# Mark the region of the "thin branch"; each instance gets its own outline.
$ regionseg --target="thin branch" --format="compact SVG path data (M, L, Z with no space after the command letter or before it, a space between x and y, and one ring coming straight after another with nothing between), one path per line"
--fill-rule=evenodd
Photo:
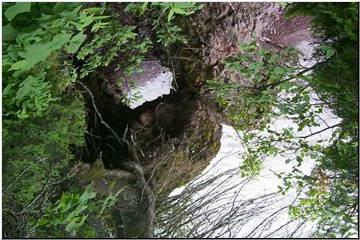
M101 124L103 124L114 136L121 146L123 142L124 143L126 143L128 147L129 146L129 142L125 139L120 139L120 138L114 130L103 120L102 116L99 111L96 105L94 96L93 95L89 88L83 83L80 81L76 82L81 85L88 93L91 98L93 107L100 120Z
M304 139L320 133L326 131L326 130L334 128L339 126L343 124L341 123L337 123L339 124L336 124L332 126L330 126L316 132L312 133L308 135L302 136L297 136L297 138L304 138Z
M44 159L40 159L30 165L26 168L19 174L15 177L13 181L6 186L3 191L3 194L8 190L10 186L20 178L24 173L28 171L31 167L40 162L44 162L42 161L46 160L46 158L42 158Z

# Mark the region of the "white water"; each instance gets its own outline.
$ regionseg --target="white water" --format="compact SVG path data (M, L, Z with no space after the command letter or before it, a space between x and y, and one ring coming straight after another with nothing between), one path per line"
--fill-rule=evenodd
M293 164L285 162L287 158L293 156L282 156L278 155L274 157L268 157L263 163L262 171L259 176L251 180L244 185L235 186L245 179L239 174L228 183L234 187L222 195L223 200L214 201L201 211L205 211L215 210L214 216L223 216L224 211L229 210L218 207L224 205L226 201L233 201L236 194L241 193L236 197L243 200L248 199L255 198L278 191L278 186L281 185L281 180L274 174L283 172L287 173L291 171ZM223 124L222 129L221 146L219 152L206 169L202 173L200 178L190 184L196 184L196 183L223 173L231 169L238 168L242 163L245 150L241 140L241 133L238 134L233 127ZM274 212L288 205L294 201L296 192L295 190L290 190L286 196L281 195L276 197L276 201L266 208L264 212L245 223L240 231L237 231L236 224L230 236L227 232L224 236L220 230L214 232L210 237L215 237L220 234L223 237L245 237L260 223ZM286 208L277 217L272 223L270 227L260 233L257 237L264 237L271 233L291 219ZM284 127L296 126L289 119L283 118L274 119L271 126L275 129L280 129ZM329 125L336 124L341 120L331 113L330 109L325 109L321 116ZM310 174L315 165L314 160L307 158L299 168L305 174ZM308 237L313 231L314 223L308 222L295 237ZM325 140L330 138L333 130L329 129L313 137L309 138L309 143L315 143L317 139L322 138ZM205 195L211 190L213 190L214 186L224 180L224 176L206 188L197 193L193 201ZM299 222L292 223L272 237L284 237L296 227ZM170 196L179 195L186 186L173 190ZM320 126L312 129L313 132L326 127L325 122L319 121ZM301 132L301 135L310 133L310 128ZM212 224L209 222L209 229ZM217 222L213 218L212 222ZM211 194L208 198L212 198ZM206 226L203 230L206 231Z
M211 201L211 203L199 210L200 213L213 212L205 217L191 224L196 224L202 221L206 223L200 225L199 232L208 232L218 222L230 214L234 204L243 204L248 199L255 199L268 193L273 193L278 191L278 186L281 185L281 180L274 174L283 172L287 173L291 171L295 161L285 164L286 159L296 157L296 153L290 153L284 156L278 155L272 157L268 157L263 162L263 166L259 175L245 184L239 184L246 179L237 174L224 186L220 185L216 187L226 176L220 178L204 189L198 191L193 198L193 202L202 197L210 199L223 189L215 189L229 187L229 189L217 196L219 199ZM285 237L291 235L292 231L298 227L299 222L295 221L282 228L279 227L291 220L286 207L294 201L296 197L296 192L294 188L285 195L276 195L263 210L248 219L239 221L239 223L228 222L225 226L213 231L205 237L265 237L269 236L274 237ZM244 133L238 132L232 127L222 123L222 133L220 150L200 176L186 185L173 191L169 197L181 194L187 186L192 185L213 177L232 169L238 169L244 160L245 147L250 147L242 144L241 138ZM330 109L325 107L317 120L319 126L304 129L300 132L295 132L297 136L304 136L315 132L338 123L342 120L334 115ZM279 132L284 128L292 127L296 130L297 126L293 121L286 116L282 116L271 120L270 128ZM315 62L310 57L313 51L311 44L306 42L299 44L298 49L303 52L304 59L301 61L302 65L307 67L312 66ZM329 140L334 130L334 128L322 132L306 139L309 144L316 144L318 140L325 140L320 144L329 144ZM308 222L301 226L299 231L294 234L293 237L306 237L311 236L316 226L315 222ZM306 158L299 168L304 174L309 175L314 168L315 164L314 159ZM271 225L264 227L259 230L256 226L267 219L271 217L273 213L283 208L276 216L276 218L271 221ZM319 103L316 93L312 92L311 97L311 103ZM260 205L250 204L249 208L254 208ZM242 201L234 201L234 199L241 199ZM264 136L264 133L256 132L259 134ZM286 148L285 144L281 146ZM245 212L249 210L241 210ZM207 196L210 191L212 192Z

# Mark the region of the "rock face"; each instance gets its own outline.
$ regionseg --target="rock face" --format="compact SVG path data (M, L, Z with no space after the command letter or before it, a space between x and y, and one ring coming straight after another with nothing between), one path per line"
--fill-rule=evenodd
M138 71L129 77L124 83L121 90L125 93L126 97L129 107L133 109L139 106L148 101L152 101L161 96L169 94L172 87L173 75L171 71L167 68L161 66L159 62L155 61L144 61L141 65Z
M194 20L194 24L198 25L198 33L203 36L204 42L206 48L204 59L205 64L213 66L215 65L228 56L230 56L237 52L237 48L239 44L248 43L253 39L257 39L262 40L264 30L269 28L271 23L279 19L279 12L281 8L277 3L247 3L210 3L205 5L201 14L199 14Z
M314 40L312 35L310 25L311 27L311 21L310 17L304 16L296 16L290 19L285 18L285 13L281 12L279 19L271 23L271 28L264 31L263 35L267 37L272 42L285 47L296 47L300 43L306 41L308 42Z
M155 112L156 122L159 128L163 128L166 131L172 130L172 128L176 127L176 124L178 112L178 106L175 104L171 104L161 103L156 107Z
M204 46L204 51L203 62L213 68L213 73L215 77L220 76L226 76L230 79L234 78L239 79L239 76L228 76L221 63L225 58L238 54L238 45L249 43L254 40L262 47L272 50L278 51L285 47L293 47L298 48L312 40L309 17L299 16L289 19L286 18L282 7L277 3L249 3L210 3L205 5L201 13L194 18L193 25L195 25L197 34L201 36ZM247 86L253 85L245 79L241 79L240 84Z
M185 183L201 172L207 165L212 157L214 157L219 148L221 132L221 126L218 124L220 116L203 101L205 100L202 99L178 104L162 104L158 106L157 115L166 115L163 117L170 117L166 114L174 110L174 105L176 106L177 117L171 117L166 120L162 119L156 124L168 124L168 122L181 120L179 116L188 115L186 110L192 108L192 114L188 116L188 120L181 134L175 134L176 137L172 137L170 141L164 142L161 144L154 144L149 149L148 153L152 161L159 164L154 175L156 184L155 192L158 196L166 196L175 188ZM170 130L165 128L165 132ZM159 201L161 202L161 197L159 197Z

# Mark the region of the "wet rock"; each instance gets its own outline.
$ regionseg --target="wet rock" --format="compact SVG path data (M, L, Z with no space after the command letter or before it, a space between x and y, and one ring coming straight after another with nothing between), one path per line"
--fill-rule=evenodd
M121 104L119 103L125 104L132 109L134 109L142 105L147 102L152 101L164 95L169 95L172 88L173 74L168 68L162 66L159 61L143 61L138 68L133 71L130 76L126 76L122 69L117 67L117 63L121 63L115 61L111 66L103 70L100 76L92 76L96 79L100 77L102 83L101 90L112 97L114 103Z
M312 41L313 39L311 31L311 18L306 16L296 16L289 19L286 18L285 13L281 12L283 13L279 13L279 17L276 21L272 22L269 28L264 31L263 35L269 40L275 44L286 47L295 47L299 43L305 41Z
M182 100L177 102L171 103L162 103L164 102L159 103L155 109L155 113L156 123L159 129L163 129L167 133L173 136L185 131L183 130L188 126L186 126L190 121L191 117L197 106L197 102L193 100L189 99L180 99Z

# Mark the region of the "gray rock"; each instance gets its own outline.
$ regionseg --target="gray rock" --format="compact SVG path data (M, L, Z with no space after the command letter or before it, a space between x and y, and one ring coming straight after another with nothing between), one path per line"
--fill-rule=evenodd
M134 73L127 79L123 82L122 90L125 94L129 107L133 109L139 106L148 101L152 101L161 96L169 94L172 87L173 75L171 71L167 68L162 66L158 61L144 61L141 65L138 71Z

